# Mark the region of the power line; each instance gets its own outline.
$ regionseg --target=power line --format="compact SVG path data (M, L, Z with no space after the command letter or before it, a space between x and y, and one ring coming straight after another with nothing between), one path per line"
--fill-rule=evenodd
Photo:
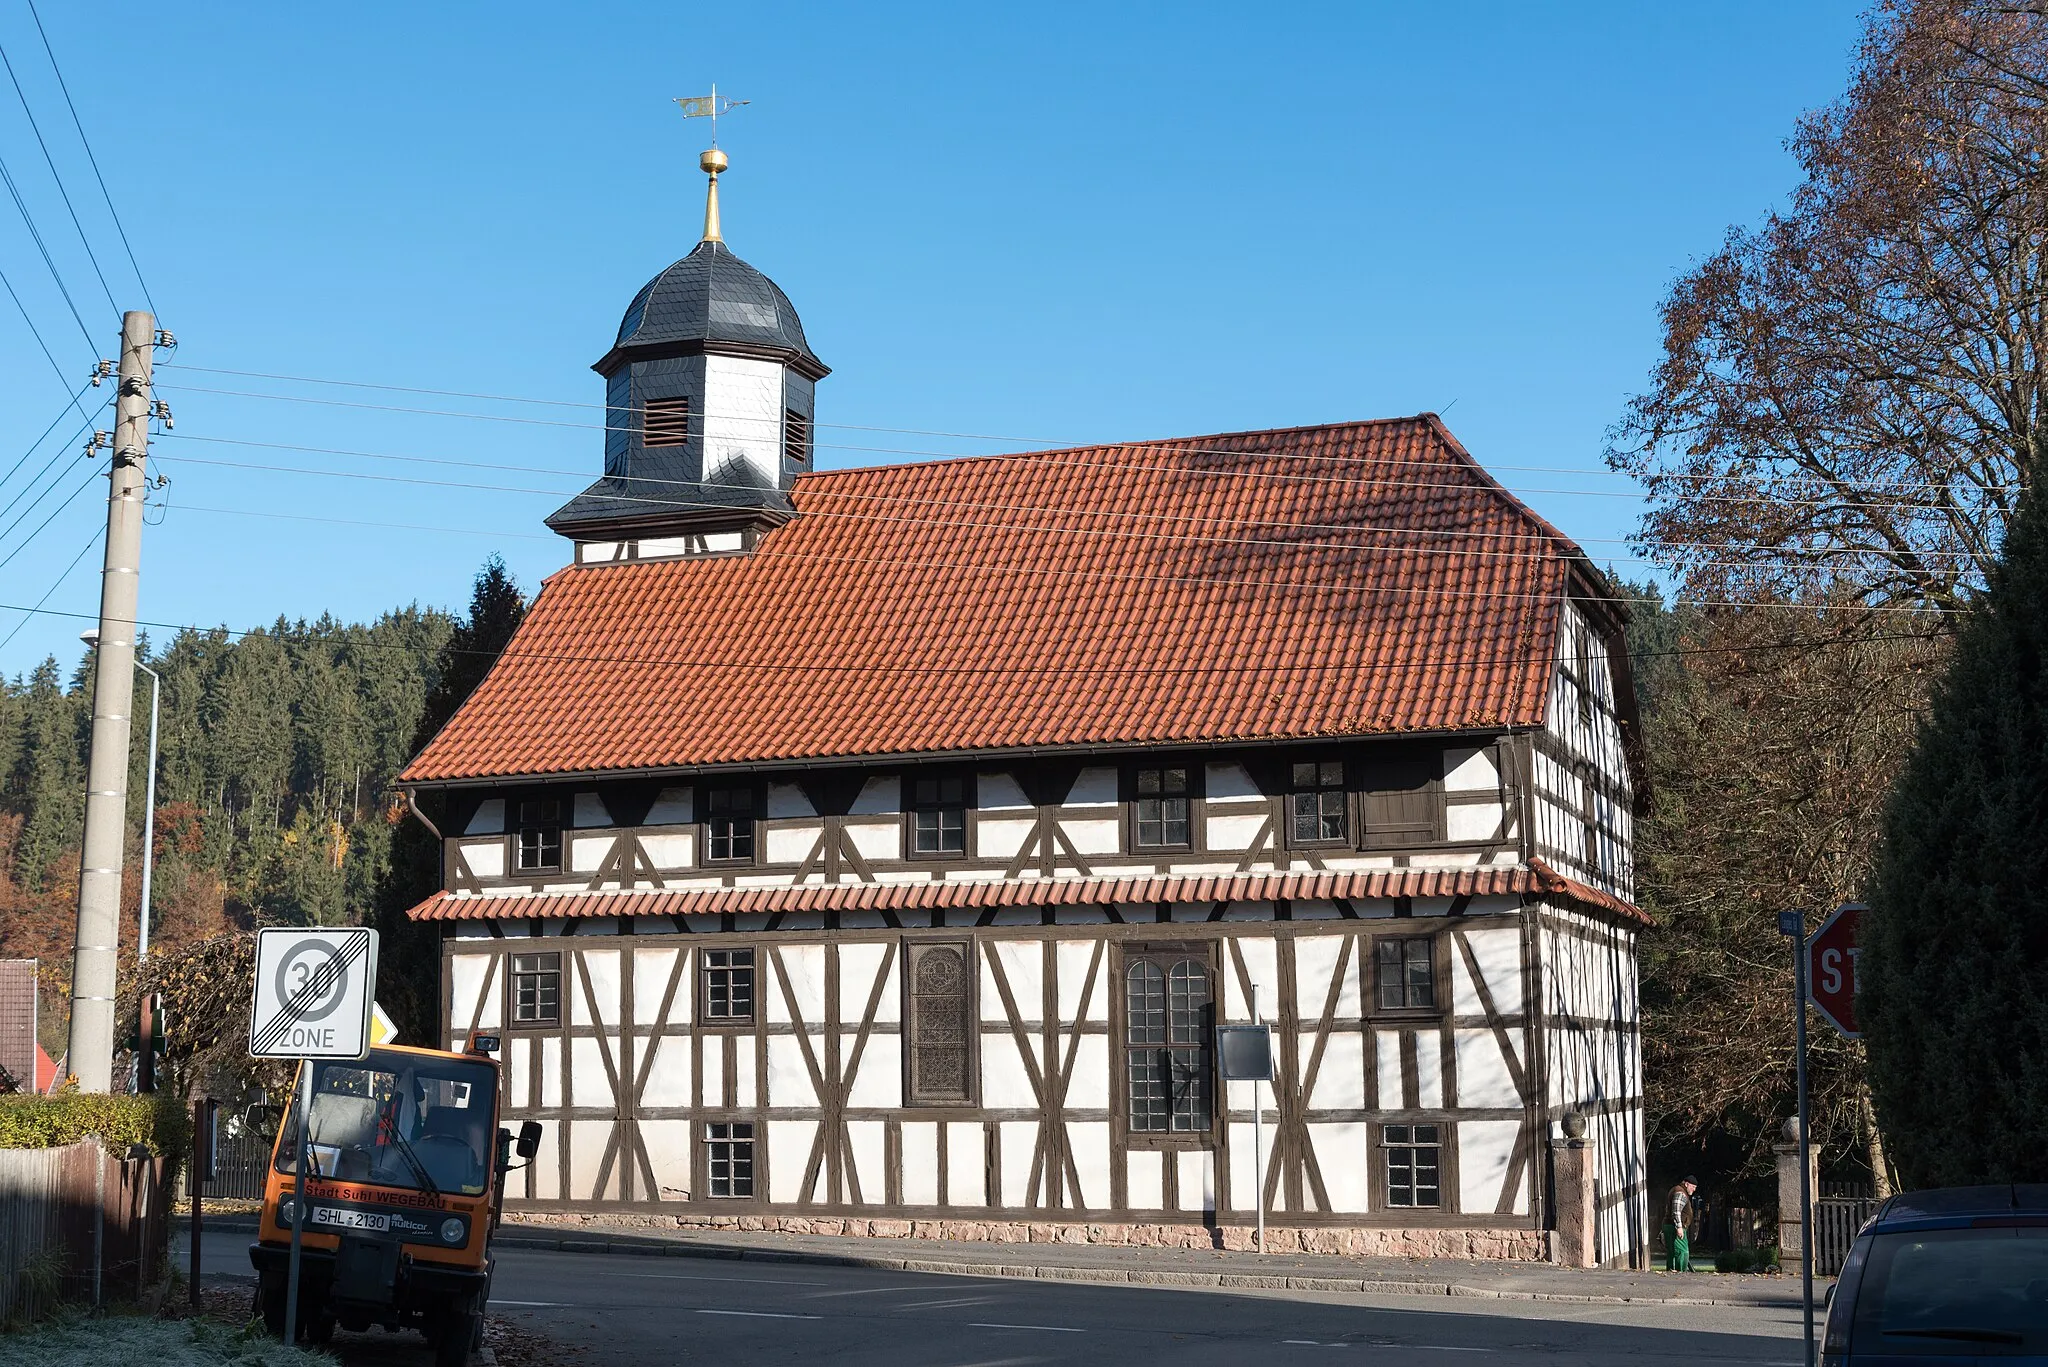
M43 354L62 385L68 386L71 382L56 360L43 336L4 271L0 268L0 285L4 287L29 328ZM85 410L78 408L82 416Z
M0 182L4 184L28 229L33 240L89 348L94 346L91 335L35 221L4 160L0 157Z
M558 541L554 534L519 533L485 529L437 526L315 516L256 509L223 507L180 503L175 506L175 512L191 512L356 527L433 533L443 535L462 535L498 539L513 539L543 541Z
M887 516L868 512L840 512L813 506L801 514L808 518L834 518L959 530L963 529L1082 536L1121 536L1136 540L1192 543L1200 546L1243 545L1302 553L1353 554L1388 548L1383 545L1355 542L1306 542L1266 538L1183 536L1098 527L1053 527L997 521L971 522L961 520ZM567 498L579 491L436 479L222 460L182 455L163 455L160 459L225 468L493 493ZM612 501L671 509L681 507L722 508L726 505L672 497L653 498L610 493ZM1535 559L1535 553L1518 557L1514 551L1462 551L1451 548L1407 547L1413 554ZM872 495L883 501L921 507L941 506L942 501ZM1430 536L1429 529L1382 528L1372 530L1387 536ZM1465 490L1476 494L1489 492L1476 485L1431 486L1425 488ZM1525 538L1503 531L1500 540L1531 539L1557 546L1558 538ZM1812 552L1813 559L1844 559L1852 553ZM962 502L957 506L1012 511L1007 506ZM1085 516L1088 510L1024 509L1054 515L1071 512ZM469 465L465 462L443 462L428 458L390 457L400 460ZM819 498L862 497L850 494L829 494ZM1317 524L1280 523L1271 525L1311 527ZM1343 524L1326 524L1350 531Z
M57 504L41 523L0 560L0 567L4 567L23 551L82 493L98 478L105 474L105 466L89 473L88 478ZM24 520L33 510L32 506L9 528L9 533ZM57 486L53 484L50 489L54 490ZM8 533L0 533L1 538Z
M4 45L0 45L0 65L4 65L44 156L48 167L107 299L110 308L118 317L121 311L113 296L74 207L19 80L5 51Z
M1057 509L1061 514L1096 519L1134 518L1219 526L1263 526L1400 536L1556 543L1558 536L1549 532L1526 533L1352 523L1317 523L1244 517L1186 517L1110 508L1074 507ZM551 475L580 480L591 479L587 471L305 445L183 433L163 433L170 440L500 472ZM1048 512L1045 507L856 492L831 488L814 492L814 497L834 500L903 503L921 508L948 507L994 511ZM1663 547L1674 550L1732 550L1738 542L1684 542L1650 538L1583 538L1593 544ZM1492 493L1473 483L1431 484L1354 479L1345 482L1380 488ZM606 479L621 485L701 489L706 482L633 475L606 475ZM619 494L608 497L660 506L707 506L688 500ZM537 490L491 485L470 487L496 492L567 497L576 490ZM348 474L293 467L252 465L245 468L307 474ZM1206 477L1257 477L1261 471L1199 471ZM1922 556L1974 559L1971 552L1927 549ZM1102 468L1102 462L1046 462ZM1125 466L1126 471L1166 467ZM1338 482L1339 477L1328 477L1316 482ZM853 472L831 471L820 474L837 475Z
M1031 575L1066 577L1092 582L1127 581L1213 587L1234 586L1265 590L1304 590L1325 593L1395 597L1419 595L1442 598L1549 602L1557 594L1508 591L1451 590L1432 586L1408 587L1390 584L1135 574L1103 570L1054 568L1032 563L984 561L910 561L877 557L838 556L778 549L756 553L766 560L892 566L925 571L1000 571ZM473 490L494 490L493 486L348 472L308 470L181 457L162 457L197 464ZM903 523L960 528L976 524L935 523L913 518L889 518L858 514L833 514L814 510L804 517L845 517L863 521ZM1961 609L1884 606L1861 606L1857 610L1874 613L1951 613ZM1747 603L1735 600L1682 600L1686 605L1701 607L1797 606ZM1260 543L1282 549L1343 551L1355 554L1373 547L1310 547L1289 543ZM1216 539L1160 537L1203 545L1216 544ZM999 530L1017 530L1002 524L988 524Z
M93 419L89 417L84 427L74 430L52 453L49 459L4 506L0 506L0 517L4 517L15 508L40 481L64 459L73 442L91 428ZM100 411L104 410L104 403Z
M1343 456L1225 447L1190 446L1183 437L1096 441L1013 436L813 421L812 428L945 438L1038 447L1029 451L966 453L818 442L818 449L950 459L993 459L1034 456L1062 450L1171 447L1176 453L1194 455L1248 455L1329 464L1443 466L1442 460L1405 460L1379 456ZM618 405L330 379L163 362L157 372L176 370L289 382L610 412L635 413L634 405ZM310 397L159 383L159 388L186 392L356 408L419 415L556 426L593 431L608 430L605 424L563 422L448 410L358 403ZM1484 470L1628 478L1610 470L1590 470L1577 467L1484 462ZM1873 487L1889 492L1946 490L1952 485L1933 481L1889 481ZM1731 476L1707 473L1664 472L1658 479L1721 483ZM721 416L720 422L780 427L779 418L734 414ZM1791 477L1818 487L1835 487L1843 482L1807 475ZM2019 485L1977 485L1985 492L2016 492ZM1243 438L1267 435L1256 431L1229 435ZM1532 490L1541 493L1571 493L1583 491Z
M22 618L4 638L0 638L0 650L4 650L36 614L40 614L48 600L64 582L82 559L103 537L105 529L97 526L85 544L32 608L24 610Z
M1046 666L1015 664L939 666L899 664L815 664L798 662L676 659L562 652L468 650L445 646L453 654L544 663L617 665L659 668L724 669L803 674L976 675L1156 677L1162 675L1209 675L1313 673L1335 670L1358 673L1376 670L1444 670L1527 664L1550 656L1545 651L1481 657L1433 657L1387 661L1321 661L1284 664L1129 666ZM1810 641L1757 642L1734 646L1676 647L1627 653L1635 660L1749 653L1775 649L1831 649L1886 642L1928 641L1936 632L1897 632ZM269 632L268 627L236 628L136 619L135 626L172 632L242 637ZM0 603L0 611L96 620L98 614ZM415 647L400 643L350 640L351 648L413 651Z
M0 489L4 489L6 485L63 420L66 415L66 411L60 411L59 415L29 447L8 471L5 475L0 475ZM90 385L89 381L72 396L71 401L74 405Z
M135 256L83 127L47 34L33 0L26 0L76 129L103 194L104 199L152 315L160 316Z

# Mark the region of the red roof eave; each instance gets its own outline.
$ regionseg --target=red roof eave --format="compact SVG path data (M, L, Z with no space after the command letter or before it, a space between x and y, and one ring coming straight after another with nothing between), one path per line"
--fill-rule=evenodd
M687 916L748 913L1025 907L1154 905L1160 903L1220 904L1243 901L1372 899L1512 895L1554 896L1638 928L1651 924L1646 914L1631 904L1533 861L1527 868L1404 869L1345 872L1118 877L1043 880L953 881L880 884L856 883L494 895L438 893L407 911L416 921L443 921L630 916Z

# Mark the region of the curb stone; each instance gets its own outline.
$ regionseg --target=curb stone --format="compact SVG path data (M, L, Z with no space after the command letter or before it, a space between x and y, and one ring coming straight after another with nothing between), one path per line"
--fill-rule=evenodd
M1084 1282L1139 1285L1295 1290L1373 1295L1424 1296L1603 1305L1657 1305L1799 1309L1797 1295L1737 1299L1670 1295L1626 1295L1498 1289L1457 1282L1336 1278L1284 1273L1264 1274L1089 1267L1064 1264L987 1264L803 1250L708 1247L638 1235L582 1239L503 1233L494 1240L501 1247L591 1255L663 1257L860 1268L964 1277ZM254 1230L254 1220L208 1219L208 1228Z

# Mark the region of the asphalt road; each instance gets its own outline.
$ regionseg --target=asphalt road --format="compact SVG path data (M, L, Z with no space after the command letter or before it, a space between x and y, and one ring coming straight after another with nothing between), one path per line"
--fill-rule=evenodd
M1629 1306L1272 1291L1189 1289L955 1277L873 1269L574 1254L508 1248L500 1256L491 1313L565 1344L564 1362L599 1367L828 1361L846 1367L1020 1367L1039 1364L1265 1364L1288 1367L1344 1351L1343 1361L1596 1367L1709 1367L1736 1363L1799 1367L1801 1325L1794 1311L1735 1307ZM396 1363L425 1357L417 1337L373 1334L336 1341L345 1362ZM246 1233L209 1232L206 1271L247 1274Z

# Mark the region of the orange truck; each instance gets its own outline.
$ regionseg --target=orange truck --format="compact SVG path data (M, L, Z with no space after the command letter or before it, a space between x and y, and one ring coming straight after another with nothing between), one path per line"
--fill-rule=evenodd
M271 1332L285 1338L292 1227L304 1199L296 1336L325 1343L337 1326L358 1333L375 1324L387 1329L418 1328L434 1346L440 1367L462 1367L480 1343L494 1264L491 1247L513 1154L531 1160L541 1128L529 1121L516 1139L497 1125L499 1084L494 1038L479 1036L466 1054L396 1046L374 1047L364 1059L304 1062L274 1144L257 1239L248 1252L258 1275L257 1308ZM298 1148L303 1131L306 1176L301 1193Z

